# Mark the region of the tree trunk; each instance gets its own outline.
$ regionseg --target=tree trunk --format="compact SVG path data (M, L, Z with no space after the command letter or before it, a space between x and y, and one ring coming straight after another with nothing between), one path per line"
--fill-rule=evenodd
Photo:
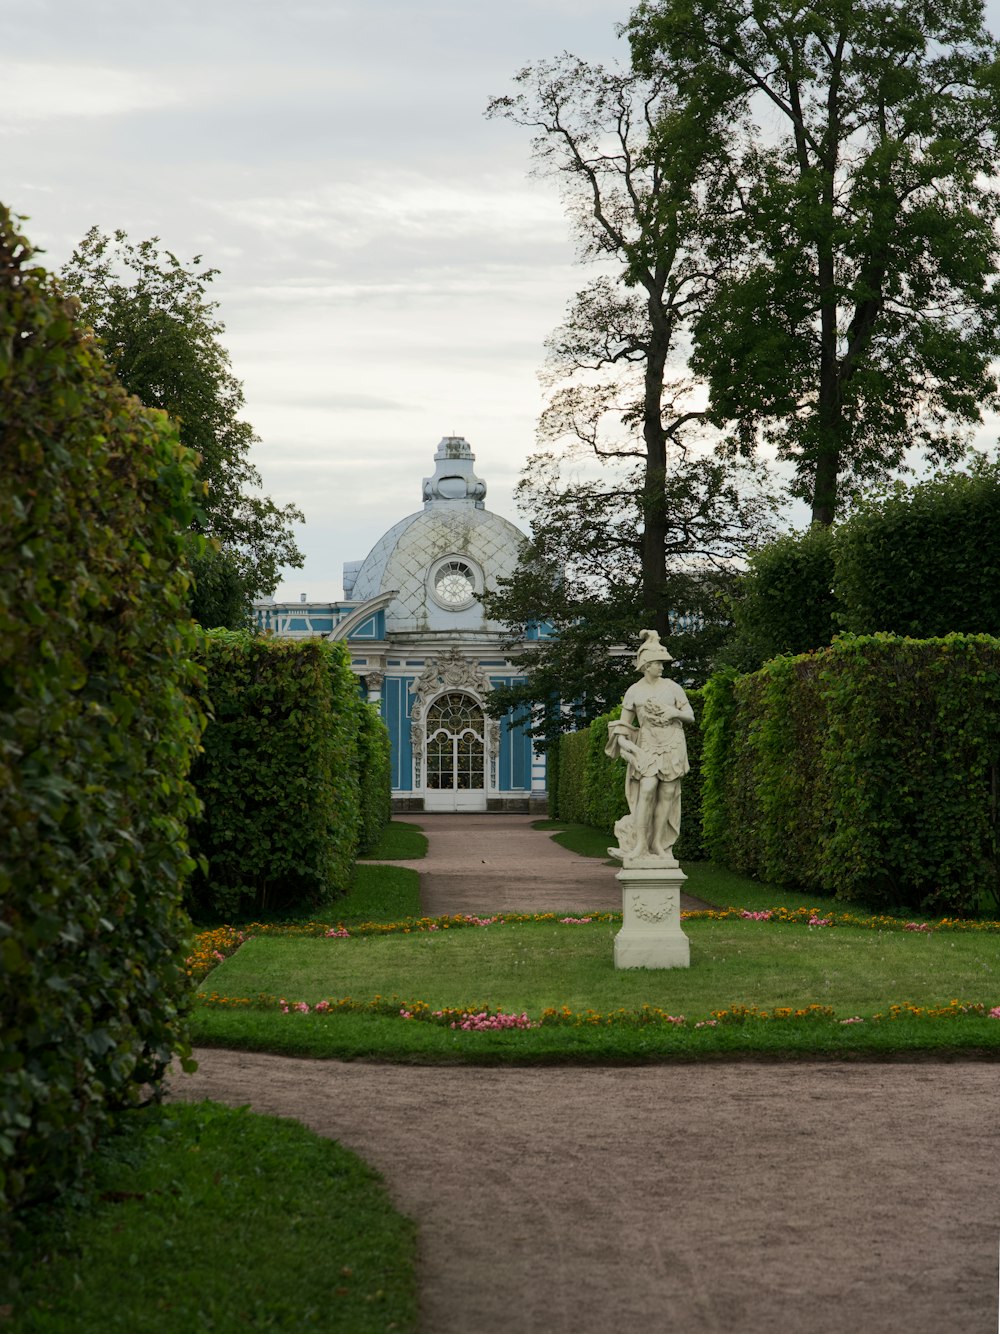
M651 297L649 303L651 334L645 369L643 428L646 454L643 488L642 583L646 627L657 630L662 638L669 634L669 609L666 604L666 544L668 525L665 497L666 437L662 421L662 393L670 337L660 304Z

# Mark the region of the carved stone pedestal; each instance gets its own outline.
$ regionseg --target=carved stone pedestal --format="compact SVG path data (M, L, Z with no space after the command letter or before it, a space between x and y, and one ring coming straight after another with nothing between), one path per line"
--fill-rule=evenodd
M616 877L623 887L623 925L614 940L614 965L620 969L642 968L659 969L688 967L690 963L690 944L681 927L680 910L681 886L687 878L679 866L644 869L623 868Z

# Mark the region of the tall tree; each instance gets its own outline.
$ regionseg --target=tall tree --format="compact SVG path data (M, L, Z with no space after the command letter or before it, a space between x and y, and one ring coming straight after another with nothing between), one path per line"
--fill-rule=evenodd
M487 600L490 612L517 631L540 619L559 631L556 638L530 644L521 661L528 674L527 686L498 694L497 705L535 701L540 711L553 695L574 699L590 715L620 693L622 664L608 657L608 646L632 638L640 625L654 627L677 652L682 610L700 625L714 618L722 566L767 533L760 487L751 478L748 500L741 490L751 470L715 456L699 431L702 412L679 360L678 344L715 280L701 243L703 213L712 208L720 149L711 104L680 105L665 78L644 79L566 56L520 70L514 95L493 99L486 112L530 129L537 174L557 178L584 262L596 263L600 272L570 301L565 320L549 340L544 379L550 393L538 430L543 449L528 462L518 493L519 506L531 521L533 537L519 572ZM690 640L684 647L693 670L697 654Z
M486 113L530 128L537 173L558 179L584 262L596 262L602 271L571 300L565 321L549 340L545 379L552 394L539 426L542 441L605 466L625 465L608 488L607 500L621 518L627 513L640 532L640 620L667 636L671 603L668 559L679 553L676 540L684 521L675 508L686 489L700 490L692 475L702 467L714 476L719 462L692 448L692 430L703 414L676 363L680 334L704 303L715 279L700 242L704 212L712 210L721 150L712 102L679 104L666 77L641 78L628 71L611 70L566 56L522 69L515 77L516 94L491 100ZM678 491L671 480L678 468L688 479ZM597 493L586 487L580 498L594 505ZM632 492L624 510L617 502L626 487Z
M766 440L795 465L797 492L812 505L813 522L831 524L844 490L882 480L905 465L907 448L918 446L939 463L959 458L984 409L1000 406L994 363L1000 351L1000 308L996 283L1000 106L1000 48L984 27L981 0L826 0L794 4L755 0L657 0L639 5L629 25L635 64L649 76L675 80L679 95L694 106L705 99L729 128L722 179L731 186L730 207L718 209L712 256L727 271L696 319L693 367L708 378L714 420L732 425L742 450Z
M225 329L206 290L219 270L204 267L199 255L186 267L170 251L159 251L159 237L133 245L122 230L110 237L92 227L60 274L64 287L79 299L81 319L95 331L121 383L147 407L163 409L179 425L182 442L200 454L199 476L206 489L195 527L219 544L193 561L197 583L192 610L196 618L213 625L246 622L253 597L274 593L282 566L300 567L304 561L292 534L292 524L304 517L295 505L280 506L257 492L262 478L248 455L258 439L249 423L240 418L245 398L220 339Z

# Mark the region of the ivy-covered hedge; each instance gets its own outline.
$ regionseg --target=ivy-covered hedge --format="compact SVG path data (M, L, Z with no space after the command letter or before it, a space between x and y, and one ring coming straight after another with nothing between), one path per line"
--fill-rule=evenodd
M559 748L559 818L570 822L587 824L604 831L612 838L615 822L628 811L625 789L626 764L622 759L611 759L605 754L609 722L620 717L620 706L594 720L586 729L562 736ZM701 830L701 736L700 723L703 706L702 691L690 690L687 694L695 714L696 724L684 726L691 772L682 781L682 822L681 833L674 850L678 859L699 860L705 856Z
M391 749L388 731L378 713L377 707L358 699L358 774L360 814L358 855L365 855L374 849L391 817Z
M738 870L769 880L880 906L959 914L1000 903L1000 640L985 636L953 636L922 641L878 635L842 638L823 653L773 661L751 676L714 678L706 689L705 830L710 855Z
M360 839L359 731L364 710L343 644L314 641L288 641L217 629L204 635L201 653L206 669L211 715L193 777L204 811L192 828L192 848L204 862L189 884L189 904L194 915L229 916L327 904L346 892Z
M145 411L117 385L94 342L76 327L74 309L36 266L8 211L0 208L0 829L0 1208L53 1195L72 1183L114 1108L140 1100L144 1085L158 1082L173 1053L186 1053L182 1017L187 991L183 943L189 924L181 908L181 883L190 869L185 823L197 810L188 770L203 726L184 555L194 507L195 462L163 415Z

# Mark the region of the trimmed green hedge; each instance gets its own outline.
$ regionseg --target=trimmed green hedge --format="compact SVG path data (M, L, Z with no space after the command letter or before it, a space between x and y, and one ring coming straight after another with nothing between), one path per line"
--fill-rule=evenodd
M117 384L93 339L80 333L71 304L30 260L30 250L5 209L0 208L0 847L0 1206L26 1204L71 1186L114 1108L136 1102L160 1079L173 1054L186 1052L182 1014L188 992L183 943L190 925L181 908L181 884L191 867L185 825L198 807L188 772L203 726L184 558L195 504L195 461L163 414L146 411Z
M928 639L952 633L999 635L1000 631L1000 464L979 461L973 473L936 478L862 504L836 534L834 587L842 609L837 618L841 627L859 635L885 632ZM792 647L801 650L814 645L801 643Z
M388 731L378 712L377 707L359 699L358 708L358 774L360 814L358 855L368 854L375 848L391 818L391 749Z
M563 734L559 743L558 782L558 810L560 820L572 823L586 823L586 766L588 750L588 730Z
M763 879L886 907L963 914L1000 905L1000 639L956 635L921 641L878 635L841 638L823 653L773 661L751 676L714 678L706 689L705 832L710 855L727 865Z
M612 837L615 823L628 811L625 789L626 764L622 759L610 759L605 753L609 722L620 717L620 706L594 720L586 729L560 737L558 818L568 822L586 824L602 830ZM674 853L679 859L700 860L705 856L701 827L701 736L700 723L703 706L702 691L690 690L687 694L695 715L695 724L684 726L691 770L682 783L682 828Z
M204 635L202 653L207 670L212 713L194 775L204 814L192 827L192 847L204 861L189 887L189 904L196 915L226 916L325 905L346 892L360 839L359 732L367 707L361 702L345 645L318 641L286 641L217 629Z

